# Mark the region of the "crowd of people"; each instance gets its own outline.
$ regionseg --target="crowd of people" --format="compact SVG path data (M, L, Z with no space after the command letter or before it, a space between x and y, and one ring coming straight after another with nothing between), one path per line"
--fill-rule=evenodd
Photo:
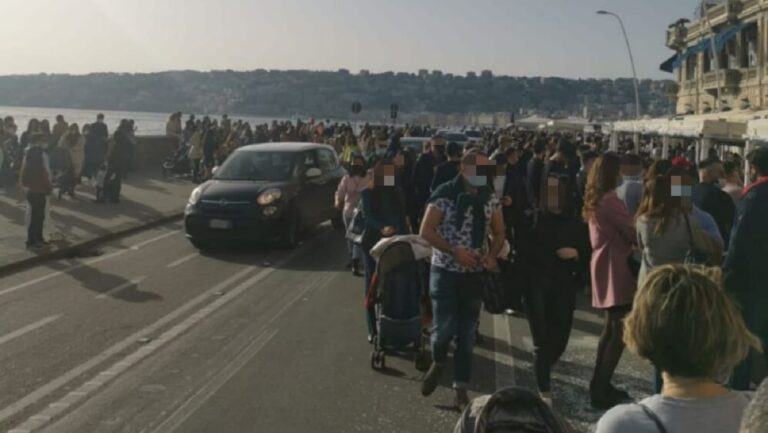
M10 116L4 118L0 132L0 186L13 189L18 187L27 199L28 249L45 248L50 242L43 237L43 228L48 210L48 197L56 191L59 199L67 196L74 199L77 187L84 181L96 186L96 203L119 203L123 176L130 169L136 140L134 122L125 118L111 136L102 114L99 114L93 123L80 126L76 123L69 124L62 115L57 116L52 128L48 120L31 119L23 132L19 134L14 118Z
M422 395L432 395L445 369L450 345L454 344L453 386L456 406L463 409L469 403L467 387L471 379L472 359L487 272L501 272L508 309L520 310L528 319L534 346L534 368L540 398L553 405L551 371L568 346L578 292L591 286L592 306L604 314L604 328L599 341L588 397L593 408L610 411L599 425L598 432L657 432L656 417L672 431L688 431L687 426L698 426L696 431L736 432L749 400L752 359L768 342L768 292L765 285L768 270L768 148L759 148L748 155L753 183L742 186L741 161L734 155L713 155L697 164L688 158L688 148L674 149L670 159L662 159L651 147L635 154L632 143L623 143L619 152L608 151L600 135L545 133L510 129L486 132L483 144L461 146L435 134L420 155L398 144L409 130L385 131L379 141L387 144L362 147L350 136L336 146L349 169L337 192L336 203L349 223L358 207L366 218L363 238L349 245L352 271L364 270L364 288L367 292L377 265L370 250L383 238L417 233L433 247L429 280L432 363L422 382ZM656 395L636 406L613 377L626 346L656 367ZM375 312L369 307L366 322L370 342L377 335Z
M453 344L455 406L463 409L470 403L467 389L472 377L472 358L488 274L500 275L506 307L527 316L534 347L534 369L540 399L553 406L551 371L568 346L578 294L591 286L592 306L605 317L587 397L594 408L609 411L598 426L599 433L658 431L659 422L672 432L685 430L735 432L749 403L752 357L768 345L768 262L768 147L747 154L753 183L742 186L741 160L735 155L713 154L696 164L689 147L673 148L670 159L662 159L657 147L622 143L619 151L608 151L603 135L485 129L479 143L453 143L427 126L390 127L366 124L358 130L347 124L314 121L280 122L253 126L241 120L188 117L176 112L168 119L166 134L178 141L173 155L195 182L204 182L236 148L247 144L300 141L333 145L348 173L339 185L335 202L350 227L357 212L363 214L363 235L348 244L352 272L363 277L366 295L377 271L372 249L383 239L416 233L432 247L424 321L428 326L432 359L420 389L425 397L436 391ZM59 197L72 196L83 178L98 185L97 202L119 202L121 179L130 168L135 142L135 125L125 119L111 136L100 114L94 123L80 127L59 116L52 128L47 121L32 120L20 136L12 117L5 118L0 133L0 179L6 185L19 183L25 190L29 214L28 247L44 247L42 228L49 194L57 187ZM635 406L613 377L626 346L655 366L656 395ZM375 309L367 304L366 327L371 343L378 333ZM421 152L401 144L403 137L430 137Z
M332 145L337 149L343 161L349 166L353 152L371 156L384 154L389 146L389 139L395 132L392 127L364 125L358 133L350 124L310 119L306 121L274 121L270 124L255 124L239 119L234 121L226 114L219 120L206 116L201 119L191 114L185 122L181 112L171 114L166 124L166 135L175 139L178 144L171 159L177 167L181 167L179 174L190 175L195 183L200 183L210 178L214 167L222 164L233 151L245 145L273 142L311 142ZM423 136L429 129L418 126L408 126L404 131L411 136Z

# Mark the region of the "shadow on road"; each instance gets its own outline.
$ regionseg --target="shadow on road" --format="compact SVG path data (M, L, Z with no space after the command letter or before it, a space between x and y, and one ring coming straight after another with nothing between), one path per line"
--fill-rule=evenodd
M108 295L112 298L132 303L142 303L156 301L160 301L164 298L158 294L139 290L137 284L131 284L131 281L120 276L104 272L98 269L73 260L51 263L48 266L55 270L61 271L75 279L80 283L82 287L99 295L105 294L119 287L125 287L121 290Z

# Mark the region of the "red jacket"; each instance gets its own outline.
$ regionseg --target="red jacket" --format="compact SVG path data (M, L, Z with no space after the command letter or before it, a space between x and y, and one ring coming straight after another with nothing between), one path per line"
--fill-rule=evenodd
M47 172L43 171L41 175L36 177L32 179L24 180L22 183L25 188L27 188L29 192L34 193L38 193L49 194L52 188L50 180Z

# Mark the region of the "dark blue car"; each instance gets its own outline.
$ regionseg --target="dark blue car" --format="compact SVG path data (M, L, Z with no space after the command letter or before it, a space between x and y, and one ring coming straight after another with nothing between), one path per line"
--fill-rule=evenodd
M185 212L185 228L187 238L198 248L202 249L223 244L277 240L292 248L300 243L302 233L331 219L337 227L342 224L340 214L334 205L335 190L345 173L333 148L325 145L309 143L270 143L245 146L235 151L216 172L213 179L201 185L191 193Z

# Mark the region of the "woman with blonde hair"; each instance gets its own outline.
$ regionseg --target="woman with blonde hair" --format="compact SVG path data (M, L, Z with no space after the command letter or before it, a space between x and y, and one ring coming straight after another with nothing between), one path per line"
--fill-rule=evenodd
M584 220L589 224L590 238L593 250L591 265L591 270L593 297L593 307L604 311L605 323L598 347L594 374L590 384L590 395L592 406L599 409L608 409L629 398L627 393L614 387L611 383L612 376L621 358L624 349L622 321L631 309L636 287L636 281L630 270L628 263L636 239L634 222L625 205L619 198L616 192L620 177L620 157L614 153L606 153L597 159L588 176L583 213Z
M624 339L629 349L641 357L652 362L663 373L664 383L662 393L643 400L640 404L619 406L606 413L598 423L597 433L656 433L660 432L737 433L745 410L749 403L749 395L728 390L722 383L726 381L731 370L745 358L751 349L760 350L760 341L748 331L736 305L718 283L721 279L720 270L680 265L664 265L648 275L636 296L633 311L626 319Z
M80 129L77 123L73 123L69 127L67 132L61 139L59 143L59 147L64 147L68 149L71 155L74 174L76 180L79 180L81 175L85 159L85 137L81 134Z

